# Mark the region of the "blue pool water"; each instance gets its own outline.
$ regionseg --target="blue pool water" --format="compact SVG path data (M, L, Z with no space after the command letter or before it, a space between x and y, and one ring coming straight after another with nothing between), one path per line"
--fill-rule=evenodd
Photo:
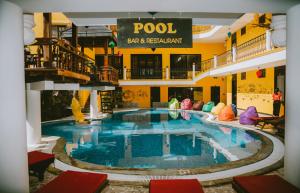
M48 136L61 136L67 140L66 150L69 155L76 159L87 162L112 167L139 168L192 168L219 164L248 157L256 153L261 148L261 142L258 136L251 134L244 130L232 127L206 122L202 114L177 111L159 110L140 110L136 111L115 113L111 117L95 121L85 125L79 125L72 121L65 121L45 123L42 126L42 134Z

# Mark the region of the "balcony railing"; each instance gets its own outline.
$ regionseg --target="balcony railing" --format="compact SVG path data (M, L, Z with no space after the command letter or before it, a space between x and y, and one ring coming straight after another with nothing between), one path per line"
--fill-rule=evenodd
M232 62L232 54L231 50L229 50L217 56L217 66L222 66L227 64L231 62Z
M118 70L114 68L109 66L110 67L100 67L97 71L98 80L101 82L109 82L115 84L119 83L118 82Z
M224 65L228 65L234 63L256 56L272 49L271 44L271 38L270 33L268 30L266 33L252 39L236 47L232 47L232 49L225 52L219 55L217 55L212 58L202 61L201 62L201 67L200 71L197 71L194 65L192 71L182 70L173 70L168 68L164 68L161 79L167 80L172 79L194 79L198 75L207 71ZM130 70L125 70L124 72L125 76L124 80L128 80L133 79L131 76ZM152 78L143 77L141 76L134 79L150 79Z
M65 70L86 75L90 74L94 65L94 61L70 45L67 41L59 39L53 38L37 38L36 40L37 42L29 47L29 49L36 50L36 53L32 54L30 51L25 51L25 69L56 69Z
M266 34L263 34L240 45L236 47L236 57L237 61L243 60L248 58L249 57L256 56L254 55L260 54L267 50L266 45Z

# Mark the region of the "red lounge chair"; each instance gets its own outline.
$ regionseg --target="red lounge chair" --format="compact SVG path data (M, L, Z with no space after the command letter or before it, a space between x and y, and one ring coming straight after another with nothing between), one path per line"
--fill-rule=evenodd
M204 193L204 192L201 185L198 180L194 179L176 179L172 180L151 180L150 183L149 189L149 193Z
M239 193L300 193L300 190L280 177L276 175L264 175L260 176L245 176L235 177L233 178L232 187Z
M104 188L107 183L107 175L105 174L101 174L85 172L69 171L65 171L53 180L39 189L36 193L98 193Z
M37 151L33 151L28 153L28 157L29 173L38 177L40 181L42 181L44 177L44 173L45 171L51 163L54 163L55 156L52 154L45 153Z

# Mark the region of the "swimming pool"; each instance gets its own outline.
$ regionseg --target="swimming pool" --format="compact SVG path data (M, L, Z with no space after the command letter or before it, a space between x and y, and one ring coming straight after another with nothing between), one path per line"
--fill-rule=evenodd
M93 121L89 124L85 125L79 125L72 121L64 121L45 123L42 126L42 134L49 136L58 136L63 137L67 141L65 149L69 156L81 161L108 167L154 169L167 169L196 168L226 163L246 158L256 154L260 149L262 144L259 136L246 130L240 129L235 127L216 124L205 121L203 114L183 111L155 110L140 110L115 113L110 117L100 120Z

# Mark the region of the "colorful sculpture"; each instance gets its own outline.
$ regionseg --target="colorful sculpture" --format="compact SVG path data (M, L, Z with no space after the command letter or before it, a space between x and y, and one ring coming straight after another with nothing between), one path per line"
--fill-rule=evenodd
M179 115L179 111L169 111L169 115L171 118L176 120L177 119Z
M225 104L221 102L219 103L214 107L212 108L211 113L215 114L213 115L218 115L225 106Z
M176 98L172 98L169 103L169 109L179 109L179 103L177 99Z
M218 119L221 121L233 121L235 119L235 115L232 109L232 107L230 104L229 106L225 106L221 111L218 116Z
M249 107L248 107L246 111L242 113L241 113L239 122L241 123L239 124L250 125L255 125L256 123L256 121L251 119L253 117L258 117L258 114L256 108L257 107L251 106Z
M81 111L81 107L79 101L74 97L73 96L71 106L73 115L76 122L80 123L84 123L85 122L84 120L84 116Z
M202 111L205 112L211 112L211 111L214 106L214 102L211 101L209 102L203 106Z
M191 100L187 98L188 99L184 99L181 103L181 109L184 110L192 110L193 104Z
M235 117L236 117L238 112L237 111L237 106L235 104L231 104L232 110L234 113Z
M181 117L185 120L190 120L191 118L191 117L190 113L183 111L181 111Z
M193 104L193 110L199 111L202 110L204 103L203 101L199 101Z

